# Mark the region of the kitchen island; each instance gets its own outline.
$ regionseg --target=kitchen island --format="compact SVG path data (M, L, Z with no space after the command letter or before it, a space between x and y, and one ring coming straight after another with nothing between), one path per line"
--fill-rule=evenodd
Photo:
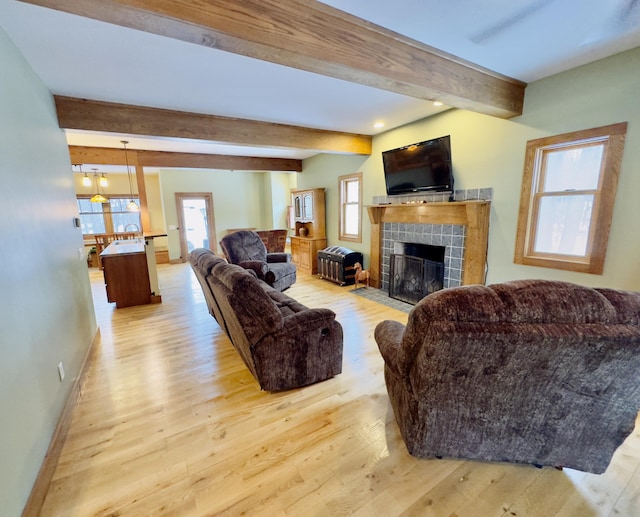
M161 297L158 290L156 264L152 237L144 237L139 239L117 240L111 243L100 255L102 263L108 302L115 302L117 308L161 302Z

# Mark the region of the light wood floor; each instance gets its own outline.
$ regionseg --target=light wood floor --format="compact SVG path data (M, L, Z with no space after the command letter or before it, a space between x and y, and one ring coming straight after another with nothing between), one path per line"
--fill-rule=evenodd
M83 382L81 399L74 412L71 429L40 515L47 516L208 516L212 515L303 516L514 516L640 516L640 425L617 452L607 472L598 476L570 470L453 460L420 460L410 456L401 440L385 390L382 361L373 337L374 326L383 319L406 321L407 315L349 293L350 289L303 275L287 293L307 306L333 308L344 328L343 373L335 378L303 389L276 394L262 392L206 308L199 286L188 265L160 265L159 275L163 304L115 310L106 301L100 273L91 273L101 337Z

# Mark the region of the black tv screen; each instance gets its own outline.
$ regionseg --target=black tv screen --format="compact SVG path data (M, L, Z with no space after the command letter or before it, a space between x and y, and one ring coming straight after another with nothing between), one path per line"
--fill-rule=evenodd
M452 174L450 136L448 135L442 137L383 152L382 154L387 194L392 195L414 192L433 191L453 191L453 178Z

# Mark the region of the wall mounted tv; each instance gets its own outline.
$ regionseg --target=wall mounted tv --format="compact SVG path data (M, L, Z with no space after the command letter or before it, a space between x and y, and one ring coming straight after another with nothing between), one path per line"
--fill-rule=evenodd
M401 148L386 151L382 153L387 195L394 195L414 192L437 191L453 191L454 180L452 176L450 135L406 146Z

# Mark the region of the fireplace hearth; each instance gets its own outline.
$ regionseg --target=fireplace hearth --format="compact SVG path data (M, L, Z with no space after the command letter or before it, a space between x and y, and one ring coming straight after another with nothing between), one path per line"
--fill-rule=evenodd
M445 253L446 247L417 243L394 242L394 252L390 257L389 292L390 297L409 303L415 304L429 294L443 288L444 284Z

